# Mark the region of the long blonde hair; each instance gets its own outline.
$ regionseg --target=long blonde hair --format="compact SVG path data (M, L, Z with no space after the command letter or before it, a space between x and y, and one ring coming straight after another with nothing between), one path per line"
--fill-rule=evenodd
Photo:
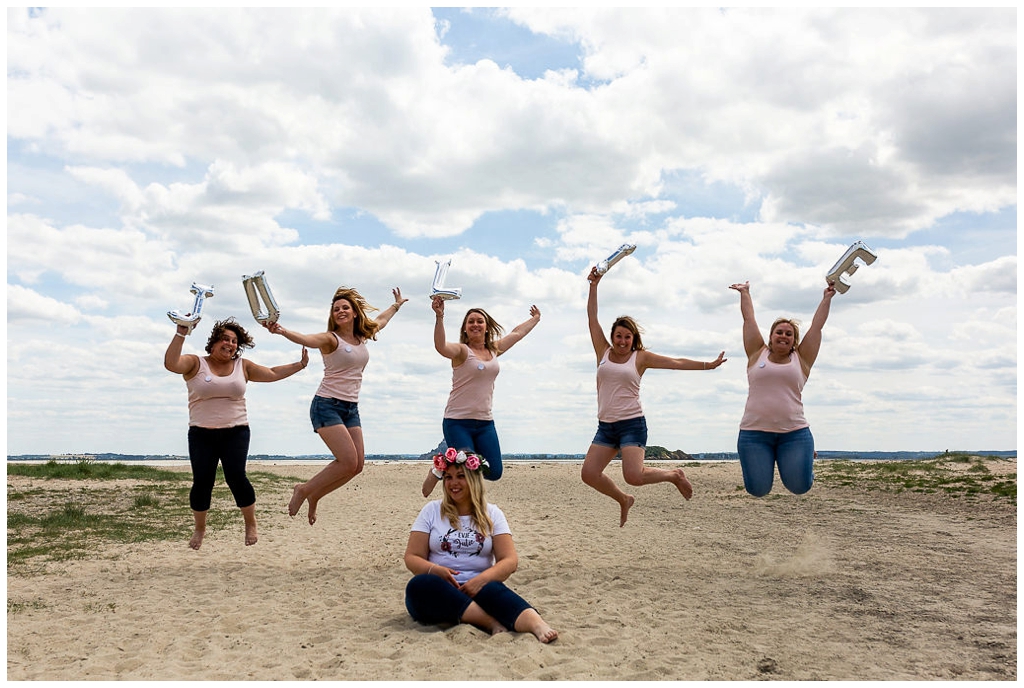
M463 470L465 474L470 497L470 514L471 520L476 530L486 537L493 533L493 523L488 514L484 483L480 470L472 471L459 464L456 468ZM441 516L447 518L453 528L460 528L460 517L457 506L449 495L447 489L442 489Z
M371 306L359 292L353 288L339 287L336 291L331 302L331 310L328 317L327 332L333 332L338 329L333 316L333 305L342 298L349 302L355 313L355 321L353 325L353 331L355 335L364 340L369 339L376 340L376 336L379 326L376 321L368 317L367 312L380 310L375 307Z

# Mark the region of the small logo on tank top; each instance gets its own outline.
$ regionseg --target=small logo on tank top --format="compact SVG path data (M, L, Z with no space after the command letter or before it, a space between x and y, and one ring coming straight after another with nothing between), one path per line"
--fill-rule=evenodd
M352 351L352 347L348 345L346 345L344 350L345 350L346 353L351 353Z
M211 382L212 381L212 377L210 375L206 375L205 377L205 381L207 382Z
M479 363L477 367L477 369L482 371L483 369L484 371L485 367L483 363Z

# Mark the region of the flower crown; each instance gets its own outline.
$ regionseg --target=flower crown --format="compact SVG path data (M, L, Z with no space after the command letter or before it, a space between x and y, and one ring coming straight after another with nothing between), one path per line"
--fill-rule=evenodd
M444 472L449 466L456 465L463 465L467 470L474 471L481 470L486 473L489 469L489 465L484 457L475 454L448 448L445 452L437 454L433 458L433 474L439 479L443 479Z

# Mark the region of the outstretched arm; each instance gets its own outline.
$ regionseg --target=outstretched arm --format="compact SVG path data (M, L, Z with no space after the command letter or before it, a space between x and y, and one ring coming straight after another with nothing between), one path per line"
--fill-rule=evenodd
M540 321L541 313L536 305L531 305L530 310L530 318L517 326L507 335L501 338L496 344L499 354L505 353L513 346L529 334Z
M833 281L829 281L824 291L822 299L817 308L810 325L801 340L797 350L805 375L809 374L819 352L822 336L822 330L830 312L831 301L836 292Z
M189 329L185 326L178 325L175 334L172 338L165 353L164 364L166 370L175 373L182 374L186 380L194 376L199 369L199 360L197 356L190 354L182 355L182 345Z
M749 289L749 281L730 285L730 288L740 292L740 305L743 322L743 340L745 353L748 358L748 365L753 362L754 358L759 354L765 343L756 323L753 304Z
M720 352L717 358L712 361L700 361L684 358L674 358L657 354L646 350L640 350L637 355L637 365L638 371L641 375L647 369L692 370L714 370L727 360L724 356L724 351Z
M308 365L309 356L306 347L303 347L299 362L277 366L270 368L259 365L247 359L243 359L245 370L246 379L253 382L274 382L291 376L303 369Z
M387 309L383 310L375 320L378 325L378 331L383 329L395 314L397 314L402 305L410 299L402 298L400 288L393 288L394 303L390 305Z
M594 267L587 278L589 283L589 293L587 306L588 326L595 354L599 363L605 351L610 348L610 344L604 334L598 321L597 286L603 275Z
M326 354L333 352L337 347L337 340L332 333L328 332L313 334L305 334L285 329L279 322L274 322L269 324L263 324L271 333L280 335L291 341L304 347L315 348Z

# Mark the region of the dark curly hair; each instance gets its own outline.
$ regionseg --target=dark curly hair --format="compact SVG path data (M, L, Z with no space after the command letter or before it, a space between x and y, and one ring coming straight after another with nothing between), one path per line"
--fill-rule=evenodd
M255 342L242 326L233 318L227 318L227 319L215 322L205 348L206 353L212 353L213 346L222 339L226 331L231 330L236 336L238 345L232 360L239 358L241 356L244 349L255 347Z

